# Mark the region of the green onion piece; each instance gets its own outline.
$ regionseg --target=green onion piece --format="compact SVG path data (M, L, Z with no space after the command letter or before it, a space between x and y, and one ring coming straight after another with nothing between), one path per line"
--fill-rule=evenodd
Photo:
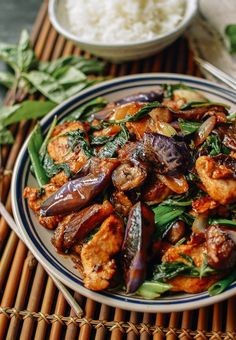
M136 292L136 293L146 299L154 299L158 297L163 293L170 290L173 287L169 284L168 284L160 282L145 281L139 288Z
M229 287L231 283L233 283L236 279L236 271L235 271L232 273L227 277L219 281L214 284L208 289L209 295L213 296L221 293Z
M210 218L209 220L209 224L217 224L229 226L234 227L236 227L236 221L232 220L225 219L215 218Z
M181 207L177 209L173 209L175 208L168 206L160 205L155 208L153 208L153 211L155 215L155 223L159 226L165 225L173 220L177 217L183 214L183 213L185 209Z
M39 152L41 145L42 147L43 139L41 131L41 128L39 124L37 124L31 134L28 144L28 150L31 161L35 176L40 187L42 187L46 184L48 183L49 179L46 174L40 160L39 156Z
M50 138L55 127L57 123L57 116L55 116L53 120L46 136L43 143L42 144L39 150L39 155L41 160L42 160L47 151L47 146Z
M201 123L193 121L189 121L179 118L178 120L181 130L182 131L184 135L188 135L192 133L196 132L201 125Z

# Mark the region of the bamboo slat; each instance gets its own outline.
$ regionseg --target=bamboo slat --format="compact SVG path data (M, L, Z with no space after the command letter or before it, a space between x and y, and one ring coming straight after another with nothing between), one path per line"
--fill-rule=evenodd
M1 254L0 271L0 339L32 339L41 340L46 339L55 340L59 339L72 340L76 339L83 340L91 339L100 340L110 339L115 340L125 339L130 340L142 339L167 340L186 339L236 340L236 301L235 297L211 307L203 308L193 311L186 311L182 313L154 314L132 312L128 312L118 308L113 308L85 298L76 292L74 296L85 310L85 318L78 319L65 300L41 266L14 233L10 231L5 221L1 217L0 222L0 250ZM173 72L201 76L200 72L193 60L192 52L188 48L187 40L183 37L179 39L167 49L152 57L140 61L125 63L120 65L107 63L106 74L113 77L144 72ZM40 59L45 61L72 54L79 55L84 53L76 46L57 34L50 24L47 14L47 1L44 1L37 18L31 35L32 41L36 54ZM1 180L2 190L1 198L11 212L10 188L11 172L22 144L34 123L27 123L23 122L12 128L16 141L12 147L4 147L1 151L1 165L7 170ZM12 100L11 92L6 99L6 103ZM86 57L90 57L89 53L85 53Z

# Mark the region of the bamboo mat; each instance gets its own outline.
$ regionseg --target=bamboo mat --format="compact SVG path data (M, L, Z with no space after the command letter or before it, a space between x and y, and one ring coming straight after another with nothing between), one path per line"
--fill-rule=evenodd
M2 217L0 223L0 252L1 256L0 269L0 339L18 339L22 340L31 339L41 340L46 339L55 340L59 339L72 340L76 339L83 340L91 339L100 340L106 339L117 340L123 339L132 340L140 339L147 340L204 339L218 340L216 339L236 340L236 297L215 305L191 311L163 314L159 313L154 314L131 312L107 306L86 298L75 292L74 297L81 305L85 312L85 317L81 319L77 318L61 294L43 269L26 247L9 228ZM193 61L192 55L185 38L181 38L162 52L150 58L140 61L118 65L112 64L107 65L107 74L114 77L129 74L148 72L173 72L199 76L200 73ZM37 56L44 61L72 54L79 55L83 53L75 46L56 33L50 24L47 14L47 2L44 2L36 20L32 34L32 40ZM12 169L22 144L33 125L33 122L22 122L12 129L15 136L14 146L2 148L2 160L4 168L2 199L11 213L10 186ZM11 100L9 94L5 101Z

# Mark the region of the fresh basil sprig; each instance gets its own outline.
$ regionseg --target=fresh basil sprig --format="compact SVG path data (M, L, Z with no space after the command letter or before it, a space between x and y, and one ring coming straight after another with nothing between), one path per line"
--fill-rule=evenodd
M0 72L0 83L12 91L10 106L6 108L4 107L0 108L0 144L13 143L13 137L10 131L6 129L6 126L24 119L32 119L42 117L52 109L57 104L61 102L85 88L105 78L99 77L94 77L94 75L101 75L104 69L104 63L93 59L87 59L81 56L69 56L58 59L52 62L43 62L38 60L32 48L29 35L25 29L21 34L18 45L0 43L0 59L10 67L11 72ZM48 99L46 102L26 101L23 104L15 105L19 100L22 101L27 95L39 92ZM103 107L104 103L99 106Z

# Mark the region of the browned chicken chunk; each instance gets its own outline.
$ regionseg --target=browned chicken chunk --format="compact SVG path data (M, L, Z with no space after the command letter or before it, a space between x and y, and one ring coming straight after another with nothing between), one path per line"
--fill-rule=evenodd
M62 124L56 126L53 132L52 137L48 144L47 149L50 156L56 163L60 163L67 162L72 172L76 173L86 163L87 159L82 149L78 146L73 150L71 150L71 147L68 142L68 136L66 136L66 133L80 129L86 133L86 126L82 123L77 121L75 122L66 122Z
M227 232L228 231L223 231L220 227L216 225L212 225L207 229L206 236L207 256L208 262L210 266L216 269L228 269L234 267L236 264L236 244Z
M116 215L110 215L102 224L99 230L88 243L83 246L81 253L81 261L83 266L84 276L84 283L87 288L98 291L101 290L106 289L109 285L111 279L114 275L116 271L116 264L113 256L119 252L122 244L124 233L124 228L123 221Z
M55 192L59 189L55 183L50 183L46 185L44 187L44 192L41 196L40 194L40 190L37 188L26 187L24 190L23 196L27 199L29 208L33 210L36 215L40 215L40 208L43 201L49 197ZM50 229L55 229L62 218L61 216L57 215L55 216L49 217L45 217L39 216L39 221L45 228Z
M205 242L201 243L196 243L192 243L186 244L173 247L170 247L166 252L162 258L162 262L182 262L187 263L186 260L179 254L184 254L190 256L194 261L196 266L200 267L202 263L204 258L204 254L206 253L206 246ZM202 278L194 277L182 276L180 275L168 281L172 286L172 291L183 291L187 293L198 293L206 290L215 282L220 278L216 275L210 275L212 276Z
M196 164L196 169L200 178L206 189L208 193L212 198L214 200L224 205L229 203L236 202L236 179L232 178L214 178L215 174L218 172L219 168L218 164L213 158L206 156L202 156L197 159Z

